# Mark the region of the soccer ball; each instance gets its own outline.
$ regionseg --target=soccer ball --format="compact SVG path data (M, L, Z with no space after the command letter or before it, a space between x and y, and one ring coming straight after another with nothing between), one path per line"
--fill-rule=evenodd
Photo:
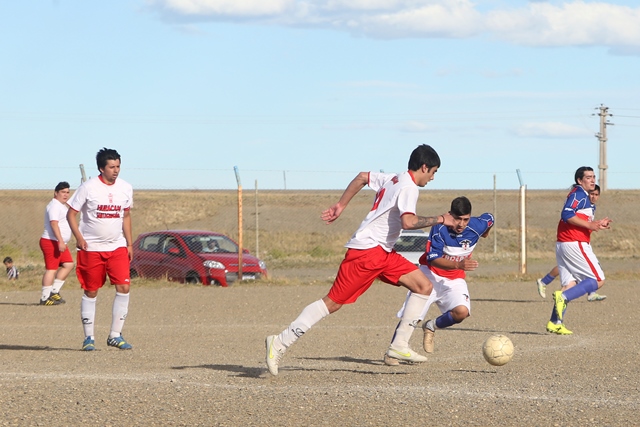
M514 352L514 347L512 342L506 335L491 335L484 343L482 348L484 357L489 364L496 366L501 366L506 364L512 359Z

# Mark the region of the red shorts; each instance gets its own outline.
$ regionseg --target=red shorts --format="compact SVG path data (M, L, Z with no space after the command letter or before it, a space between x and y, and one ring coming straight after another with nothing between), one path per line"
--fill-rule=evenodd
M45 266L46 270L57 270L63 263L73 263L73 259L68 247L61 253L58 245L58 241L49 239L41 238L39 244L44 256Z
M349 248L341 264L335 281L329 292L328 297L337 304L348 304L353 303L369 288L376 278L393 285L398 286L400 277L419 269L415 265L394 251L387 253L380 245L374 248L361 250Z
M130 285L130 266L127 248L122 247L113 251L107 252L77 251L77 261L76 274L83 290L96 291L104 285L107 275L112 285Z

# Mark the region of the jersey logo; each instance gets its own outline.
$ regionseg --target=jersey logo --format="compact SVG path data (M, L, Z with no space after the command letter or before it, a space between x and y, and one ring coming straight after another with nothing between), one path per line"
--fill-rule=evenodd
M398 183L399 181L399 180L398 176L394 176L391 180L392 181L394 185Z
M468 250L469 249L471 245L471 241L467 239L460 241L460 247L466 250Z

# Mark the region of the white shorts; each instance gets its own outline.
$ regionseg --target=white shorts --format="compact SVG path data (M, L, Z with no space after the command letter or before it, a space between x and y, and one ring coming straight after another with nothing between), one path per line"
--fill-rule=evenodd
M586 242L556 242L556 258L560 277L561 285L566 286L572 282L579 282L587 278L593 278L597 281L604 281L605 277L597 258L593 252L590 244Z
M458 306L465 306L471 315L470 298L467 284L464 279L448 279L433 273L427 266L421 265L419 270L430 280L433 285L433 289L423 310L420 316L420 320L424 320L431 305L435 302L442 314L446 313ZM397 313L397 317L401 318L404 312L405 306L411 292L408 292L406 300L399 312Z

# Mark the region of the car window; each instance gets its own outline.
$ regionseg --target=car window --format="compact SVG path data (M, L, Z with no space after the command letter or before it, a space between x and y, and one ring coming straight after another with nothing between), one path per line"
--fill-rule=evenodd
M423 252L426 250L426 246L428 238L428 236L413 236L401 235L395 244L394 249L398 252Z
M139 248L145 251L154 252L161 252L161 246L160 241L162 236L158 235L151 235L142 239L140 243Z
M177 239L174 237L168 236L164 241L162 245L162 252L166 254L169 253L172 249L176 249L181 253L182 253L182 249L181 249Z
M238 246L232 241L224 236L208 235L193 235L191 236L186 236L185 239L190 250L197 253L238 253Z

